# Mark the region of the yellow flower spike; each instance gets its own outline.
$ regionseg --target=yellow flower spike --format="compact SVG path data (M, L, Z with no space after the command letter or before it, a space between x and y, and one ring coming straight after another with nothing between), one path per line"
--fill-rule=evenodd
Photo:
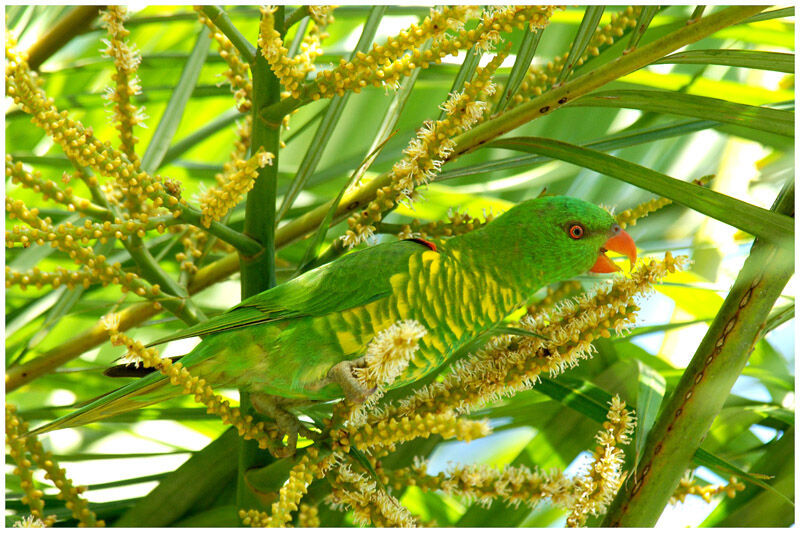
M393 497L377 487L374 481L368 480L361 475L353 473L347 464L341 464L335 475L328 476L332 489L325 501L335 508L342 508L346 507L352 509L354 521L359 525L373 525L377 527L416 527L416 522L407 510Z
M672 200L665 198L654 198L639 205L634 208L623 211L616 215L615 217L622 228L624 229L629 225L635 225L637 221L651 213L671 204Z
M721 494L730 498L734 498L737 492L746 489L745 485L738 481L736 477L731 477L727 485L707 485L701 486L694 478L693 474L690 470L684 476L669 501L673 504L680 502L684 502L687 495L695 495L701 497L706 503L710 503L713 497Z
M33 190L41 195L44 200L51 199L56 202L66 206L69 211L79 210L88 214L106 216L106 211L102 208L93 204L87 199L74 196L72 188L61 189L54 181L42 179L40 172L36 171L30 173L25 170L21 162L15 162L10 154L6 156L6 179L11 180L11 182Z
M354 446L362 450L366 450L373 447L408 441L420 437L425 438L432 434L438 434L445 438L455 438L459 440L469 441L489 435L492 431L486 421L477 421L458 418L452 411L442 413L425 413L418 418L406 416L398 417L382 417L381 421L376 424L371 421L356 428L352 431L350 436ZM402 425L403 432L397 432Z
M448 494L463 496L487 505L497 498L516 507L522 504L533 507L546 498L563 505L563 488L568 482L559 471L547 474L521 466L517 467L509 466L503 469L497 469L482 465L453 465L447 471L434 475L427 474L427 463L417 458L413 466L392 471L388 480L395 488L414 484L424 491L438 490Z
M356 379L367 389L391 383L406 367L418 347L418 342L428 331L416 321L408 320L399 322L380 332L368 346L365 356L365 366L355 369L354 374Z
M43 525L37 526L23 526L26 527L50 527L55 521L54 516L44 517L44 511L43 492L35 487L31 469L32 463L27 458L26 439L20 437L27 429L26 424L15 415L16 407L10 404L6 404L5 420L6 424L6 442L9 448L9 454L12 460L17 466L12 473L20 478L20 486L25 494L21 501L30 508L31 512L29 519L38 521Z
M80 245L88 243L88 233L102 242L106 238L114 237L123 239L132 234L140 234L155 222L148 219L144 222L131 220L124 223L119 219L114 222L92 223L88 221L81 227L76 227L69 222L53 227L49 222L38 217L38 209L28 210L22 201L12 201L7 198L6 207L9 218L17 218L27 223L31 228L16 226L6 233L6 247L12 247L18 244L24 247L33 242L42 245L47 241L50 246L68 254L75 262L83 266L83 270L79 272L70 271L58 266L54 272L42 272L37 269L21 273L8 270L7 284L18 284L24 289L27 285L34 284L38 287L51 284L54 288L64 283L71 288L96 282L105 286L112 282L122 284L125 290L131 290L138 295L153 298L160 296L160 291L151 286L134 273L123 273L119 264L104 266L104 256L96 256L91 247Z
M636 26L636 20L641 10L641 6L633 6L621 12L612 14L609 23L596 29L583 55L577 60L576 64L581 65L592 56L598 56L600 51L615 42L615 37L623 36L625 29ZM509 108L515 107L541 94L555 83L558 76L569 53L565 53L555 58L544 67L530 67L515 97L509 104Z
M672 204L672 200L665 198L655 198L648 201L644 202L633 208L621 212L614 217L624 230L629 225L634 226L639 219L643 218L656 211L668 205ZM706 185L715 175L707 175L695 180L694 183L702 186Z
M489 79L502 62L508 51L496 55L486 67L477 69L472 81L465 84L463 91L450 95L448 99L442 106L447 114L441 121L425 121L404 151L405 158L392 166L392 186L371 202L362 212L347 219L349 228L342 239L345 246L352 247L367 240L374 234L375 226L382 218L383 210L392 207L395 202L411 202L416 187L426 184L437 175L454 148L451 138L467 130L481 120L488 108L483 99L494 93L495 88Z
M103 143L94 138L92 128L87 128L78 122L69 118L68 113L59 111L55 108L52 98L48 98L38 84L36 74L31 71L23 54L17 51L14 39L8 39L6 45L7 68L6 73L7 93L22 110L32 116L32 122L46 132L64 151L68 158L81 166L89 167L101 174L115 179L121 195L109 194L109 199L122 205L130 213L142 211L142 205L144 186L153 185L154 194L147 197L154 202L164 194L159 178L155 178L139 170L137 165L124 154L116 150L107 142Z
M462 214L451 209L448 213L448 222L434 221L423 225L419 220L415 219L410 223L402 226L398 236L401 239L416 237L427 238L432 237L451 236L464 234L484 226L495 217L490 213L485 215L484 220L473 218L466 213Z
M315 528L320 527L319 510L316 505L310 505L303 503L300 506L298 516L298 527L309 528Z
M209 28L211 37L216 41L220 51L220 55L229 67L222 75L227 78L236 101L237 109L244 114L252 108L252 83L249 77L249 66L243 61L238 51L228 38L202 13L202 6L194 6L200 22Z
M357 90L368 85L381 86L396 86L401 78L408 75L418 66L425 68L431 63L437 63L447 55L456 55L459 50L469 48L476 44L488 50L500 37L495 27L510 30L508 23L518 17L529 20L532 25L541 26L545 25L553 7L515 6L485 12L477 28L465 30L461 27L466 20L476 15L478 9L473 6L446 6L440 9L432 9L430 15L419 25L413 25L395 38L389 38L384 45L377 44L366 54L358 56L349 62L343 61L333 70L320 72L312 83L305 87L303 92L293 96L312 98L319 94L342 94L350 90ZM423 52L418 49L429 38L434 39L431 48ZM373 65L382 65L382 69L375 69ZM455 36L447 31L456 32Z
M114 103L113 111L116 128L120 131L121 149L132 163L136 164L138 160L134 147L137 139L133 134L133 127L143 121L144 117L142 110L131 104L131 97L141 92L140 84L136 74L142 56L125 42L129 32L123 25L127 10L121 6L108 6L101 15L101 23L107 30L110 39L104 41L108 47L102 52L114 60L116 72L111 78L116 82L114 87L110 88L106 94L106 99Z
M603 428L595 437L598 445L593 452L593 459L583 475L576 477L572 484L571 491L574 495L574 500L569 504L570 514L567 519L567 527L582 527L590 515L597 516L605 511L625 478L620 468L624 460L624 453L617 445L628 444L635 425L635 417L617 395L610 401L610 408L607 414L607 421L603 424Z
M189 371L180 362L174 363L169 359L159 357L157 349L146 349L142 344L119 332L119 318L115 315L109 315L103 319L104 326L108 332L112 344L116 346L126 346L129 352L125 357L128 362L140 363L147 368L154 368L160 372L174 384L194 395L195 400L206 405L207 413L219 415L225 423L234 426L247 439L256 440L260 447L273 450L277 447L277 430L271 427L269 429L263 421L253 425L251 420L246 419L238 408L231 407L228 401L223 399L214 393L212 388L202 380L194 380Z
M290 57L289 52L286 48L280 35L274 28L274 17L275 7L260 7L261 15L261 20L258 40L259 50L270 65L272 70L282 85L288 89L304 83L307 73L313 70L313 59L320 54L315 50L308 50L294 58ZM296 98L300 93L293 93Z
M201 222L205 227L209 227L212 221L220 220L235 206L254 185L254 181L258 176L258 169L271 164L274 157L272 153L260 149L255 155L247 160L241 160L233 161L236 171L227 175L224 182L215 187L209 189L200 197L200 203L202 214Z
M300 501L307 492L308 485L316 478L322 478L334 462L333 456L329 456L321 461L317 460L319 455L316 449L310 448L291 469L287 480L280 489L277 500L272 504L270 514L256 510L239 510L239 516L244 526L257 527L285 527L291 520L291 513L300 509L298 519L302 528L305 520L314 519L309 516L308 506L300 505Z
M308 455L304 455L296 465L290 471L288 480L279 491L278 500L272 504L271 513L265 524L266 527L284 527L291 519L291 512L297 509L298 504L307 491L307 486L314 477L307 474L307 470L309 466L310 459Z
M58 497L65 501L65 506L70 509L74 518L78 520L78 527L102 527L106 524L101 520L97 520L96 516L88 507L88 502L78 495L84 491L73 486L72 481L66 477L64 469L60 468L50 452L44 450L43 446L35 436L22 437L28 430L28 424L15 414L16 408L10 404L6 404L6 438L10 448L12 458L17 462L19 472L14 472L24 480L22 486L26 493L27 503L31 508L32 516L41 521L47 528L55 522L55 516L43 518L43 503L41 503L41 492L33 488L32 479L30 472L31 462L24 457L25 452L29 453L32 460L45 471L45 478L50 479L59 491Z

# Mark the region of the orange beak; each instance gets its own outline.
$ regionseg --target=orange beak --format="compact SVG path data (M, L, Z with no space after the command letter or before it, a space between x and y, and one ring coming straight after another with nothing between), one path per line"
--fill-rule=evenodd
M608 250L623 254L629 258L631 267L634 265L637 255L636 245L628 233L621 229L614 236L607 240L601 249L596 262L590 270L590 272L599 273L610 273L622 270L606 256L604 252Z

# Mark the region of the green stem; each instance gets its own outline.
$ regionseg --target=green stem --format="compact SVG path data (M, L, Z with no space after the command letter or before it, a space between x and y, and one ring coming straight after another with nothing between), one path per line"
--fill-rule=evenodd
M75 7L32 46L28 51L28 64L32 70L38 70L42 63L54 54L76 36L90 30L91 22L98 16L100 11L104 6L99 5Z
M689 23L693 23L700 19L701 18L704 11L705 11L706 7L705 5L699 5L694 10L689 18Z
M239 31L233 24L227 14L220 6L203 6L202 11L210 20L231 42L235 46L242 56L243 61L252 64L256 54L256 49Z
M310 18L306 18L301 21L290 45L288 48L289 54L288 52L289 57L295 57L297 54L306 32L308 26L310 22Z
M256 240L243 233L237 231L222 223L213 220L208 228L201 223L202 214L197 210L187 205L181 207L181 213L178 218L182 221L193 225L217 237L223 241L233 246L241 253L246 256L254 256L262 251L262 245Z
M305 17L309 15L308 6L300 6L289 14L285 19L283 31L280 33L284 33L296 23Z
M644 451L632 477L618 494L604 521L605 527L650 527L654 526L709 429L714 419L720 412L733 385L740 375L763 329L771 309L794 271L794 251L792 246L781 246L759 238L755 240L750 253L732 288L669 400L648 436ZM790 183L773 206L773 211L790 216L794 214L794 184Z
M280 141L280 129L283 117L272 116L270 120L265 120L262 114L264 109L280 101L280 83L262 54L257 54L251 65L253 80L252 132L250 149L252 154L261 148L276 155L273 164L260 169L254 185L247 197L245 210L244 233L262 245L262 250L254 255L240 255L241 284L242 299L255 295L276 285L275 264L275 219ZM269 453L259 449L255 441L241 440L239 450L239 465L237 487L237 506L242 509L263 507L245 481L246 471L254 467L262 465L270 460ZM249 393L240 389L240 408L243 414L256 415L249 400ZM275 13L275 30L283 34L284 7L280 5Z

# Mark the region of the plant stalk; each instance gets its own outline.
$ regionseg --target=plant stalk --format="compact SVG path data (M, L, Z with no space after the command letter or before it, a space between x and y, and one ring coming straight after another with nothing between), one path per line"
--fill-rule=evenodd
M603 523L607 527L650 527L654 526L704 438L745 366L772 308L794 271L794 246L775 244L759 238L754 241L751 252L733 286L672 395L649 434L642 456L633 475L618 494ZM785 215L794 216L794 184L790 183L776 201L772 210Z
M73 38L90 30L91 23L105 6L101 5L91 5L89 6L76 6L32 46L28 51L28 64L32 70L38 70L40 66Z
M213 5L206 5L201 9L205 15L231 42L237 49L242 56L242 60L252 65L256 55L256 48L239 31L232 23L228 15L221 7Z
M250 151L252 156L260 147L274 155L273 164L260 169L253 187L247 196L245 211L244 234L261 244L262 250L254 255L240 254L241 294L243 300L276 286L275 259L275 222L280 139L280 129L283 117L275 117L271 120L265 120L262 115L263 110L280 100L281 85L263 55L257 52L251 66L253 81L252 131ZM242 439L239 445L239 456L237 486L237 506L241 509L259 508L263 505L245 482L245 473L251 468L262 465L270 460L269 453L259 449L256 442ZM240 409L244 415L257 416L249 400L249 393L240 389ZM274 15L276 31L283 34L283 27L285 7L279 5Z

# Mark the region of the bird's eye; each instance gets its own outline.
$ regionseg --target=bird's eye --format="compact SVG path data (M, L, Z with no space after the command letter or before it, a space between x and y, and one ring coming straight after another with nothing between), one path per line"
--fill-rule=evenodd
M570 237L576 240L581 239L584 235L585 231L583 226L579 224L573 224L569 229L569 233Z

